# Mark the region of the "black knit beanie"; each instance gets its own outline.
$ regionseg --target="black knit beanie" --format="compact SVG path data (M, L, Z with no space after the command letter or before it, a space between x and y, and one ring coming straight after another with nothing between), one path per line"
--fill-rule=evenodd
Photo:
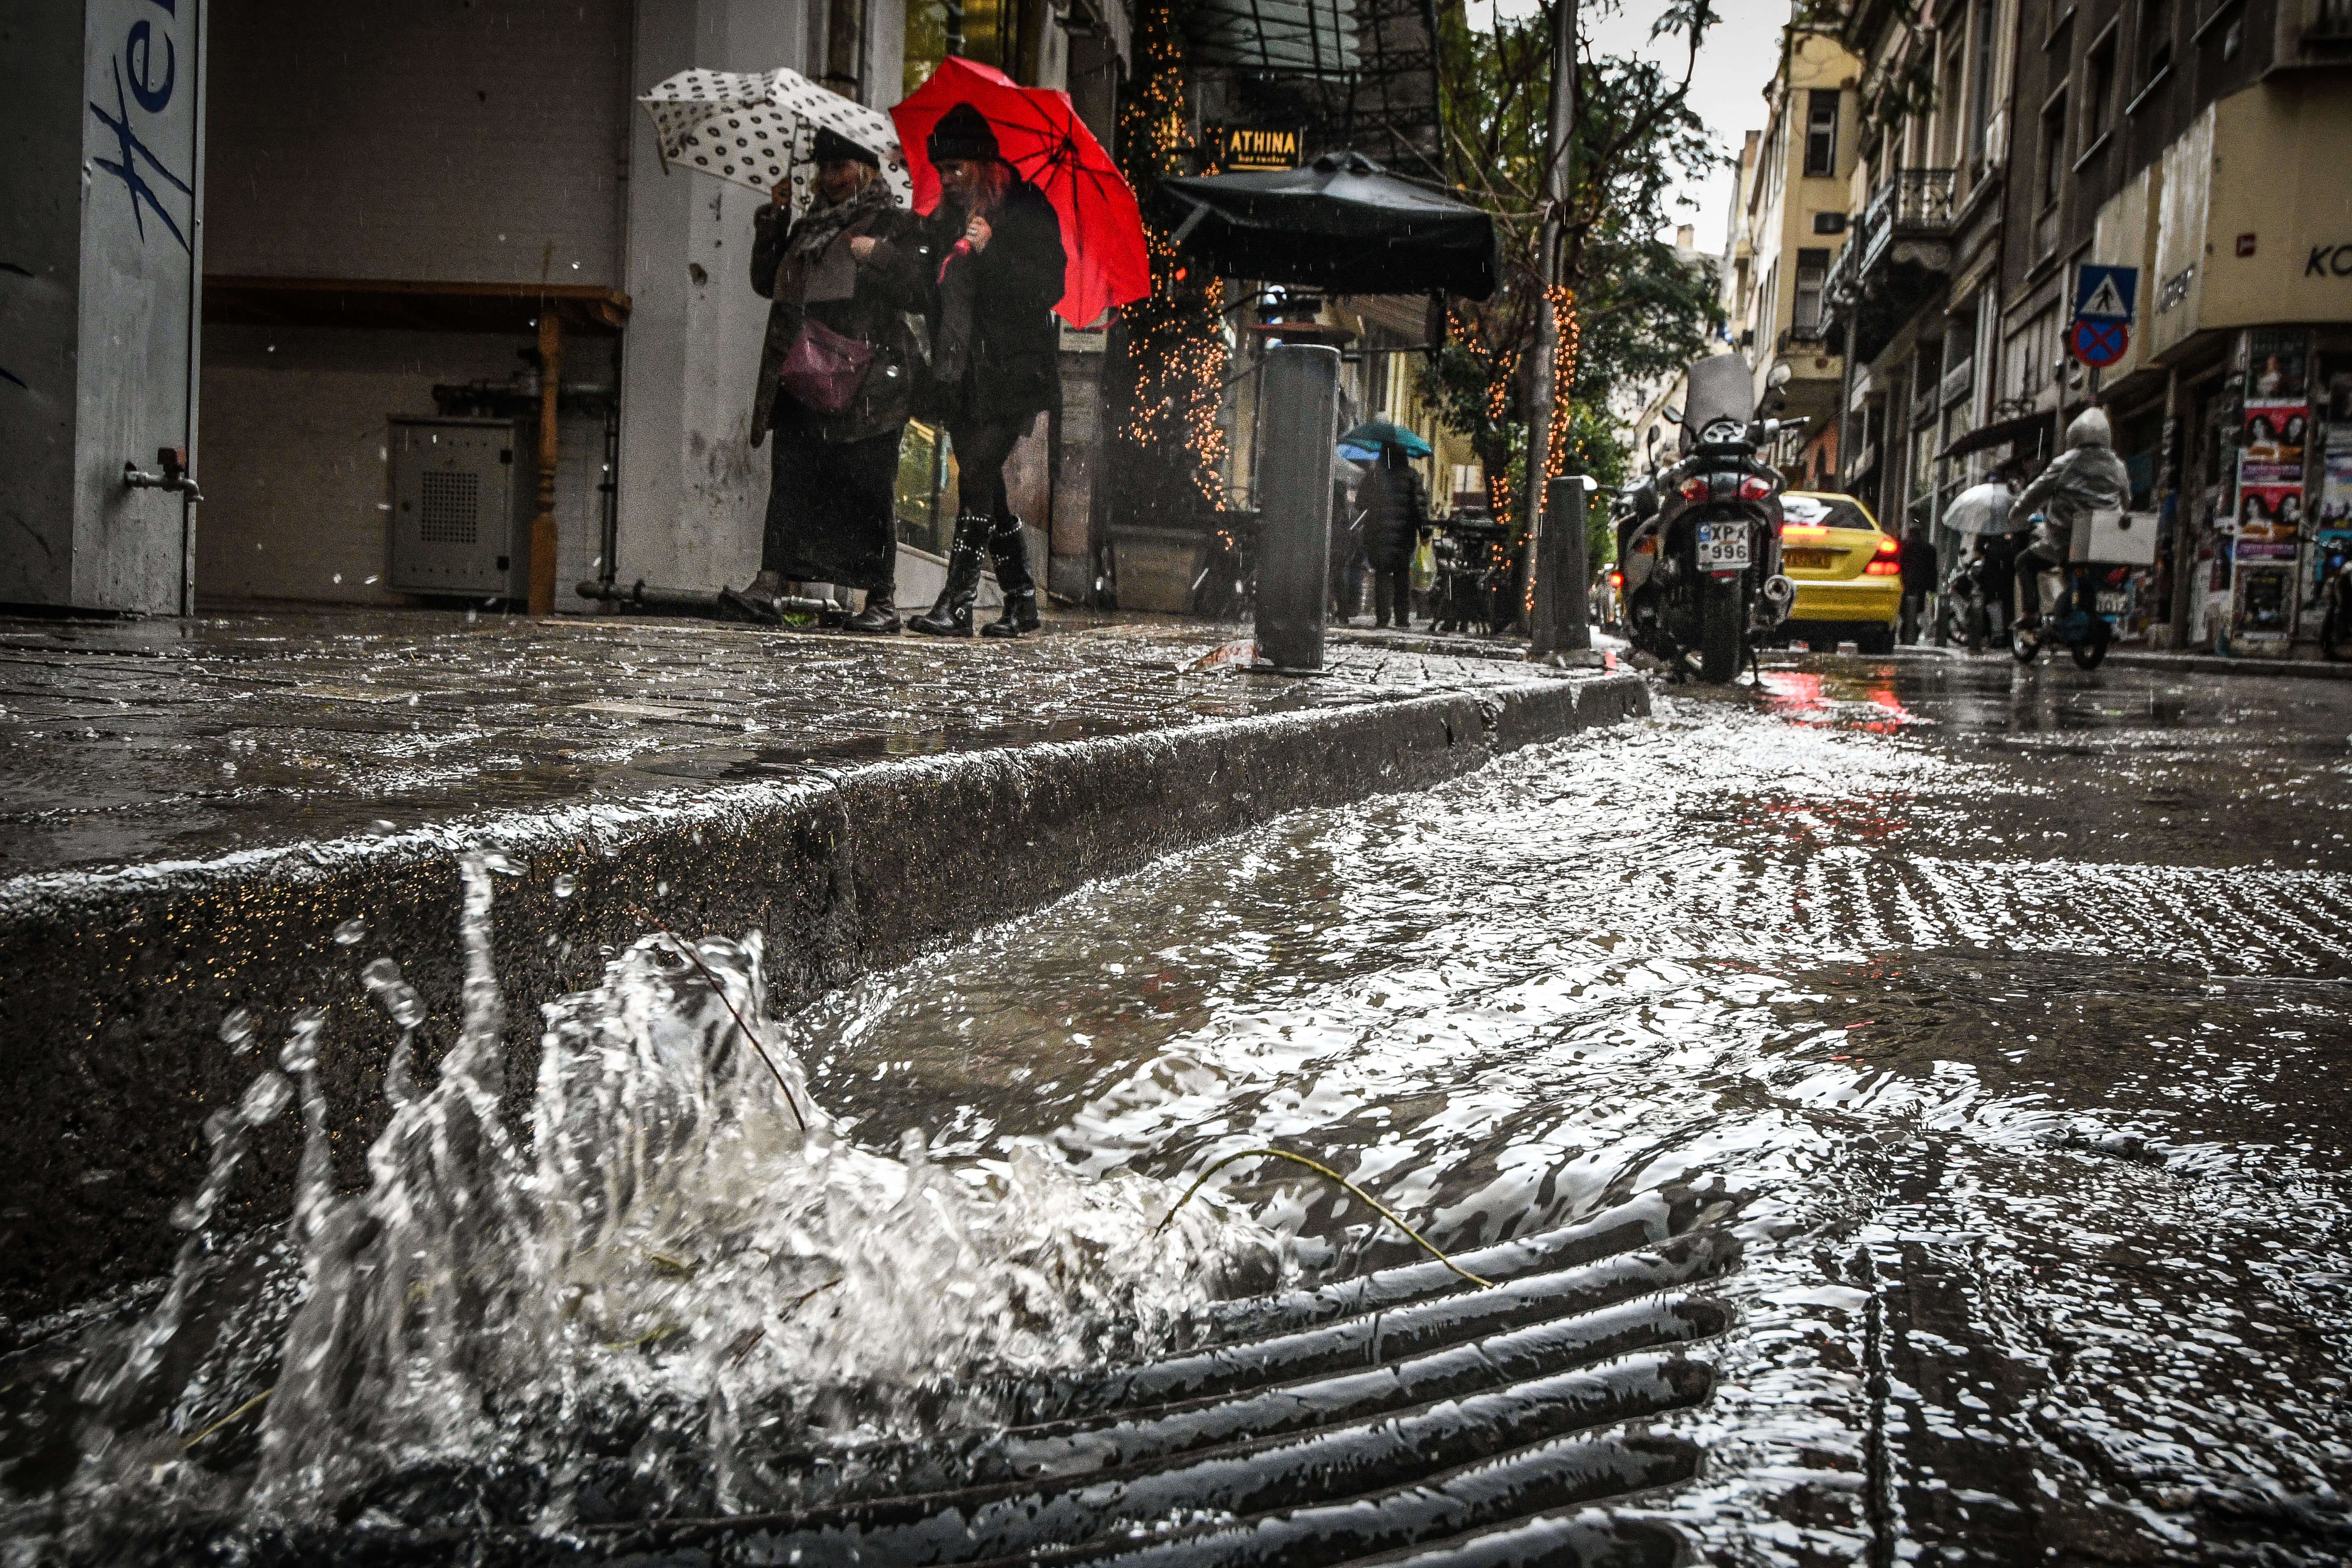
M879 158L874 152L852 141L829 128L819 127L814 140L814 161L821 164L835 162L856 162L879 169Z
M950 108L939 120L926 141L929 159L934 165L943 162L988 162L1000 158L998 142L989 121L969 103L958 103Z

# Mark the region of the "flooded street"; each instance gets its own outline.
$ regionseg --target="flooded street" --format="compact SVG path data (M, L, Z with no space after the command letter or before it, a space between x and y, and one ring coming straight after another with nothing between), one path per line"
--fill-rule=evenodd
M1088 1171L1180 1175L1227 1152L1272 1144L1327 1160L1452 1249L1541 1228L1675 1182L1732 1194L1747 1261L1719 1287L1743 1315L1712 1355L1723 1382L1679 1426L1710 1447L1700 1482L1654 1504L1728 1561L1895 1561L1925 1542L1946 1561L2342 1561L2352 1542L2343 1491L2352 1475L2352 1193L2342 1087L2352 1055L2352 687L1950 663L1820 661L1767 674L1763 691L1670 691L1654 721L1530 752L1433 792L1305 816L1093 892L825 1003L801 1026L818 1092L878 1144L921 1128L940 1154L975 1155L1034 1137ZM1404 1262L1412 1247L1344 1194L1265 1161L1227 1168L1224 1192L1336 1269Z
M965 1483L1052 1435L902 1464L874 1447L1088 1408L1036 1391L1213 1339L1214 1301L1427 1261L1412 1241L1339 1186L1263 1155L1229 1163L1167 1224L1191 1181L1226 1156L1274 1147L1328 1164L1451 1253L1635 1214L1652 1243L1700 1219L1720 1240L1640 1254L1613 1297L1697 1279L1708 1298L1656 1297L1680 1327L1595 1344L1593 1373L1672 1384L1614 1433L1607 1510L1560 1514L1608 1539L1543 1561L1669 1562L1676 1537L1719 1563L2339 1562L2352 1550L2352 1187L2342 1086L2352 1050L2352 686L1827 658L1766 672L1761 690L1662 690L1654 718L1527 750L1434 790L1297 816L1110 882L831 995L742 1049L731 1011L757 990L757 948L706 941L689 961L653 935L552 1014L532 1128L509 1140L483 1089L497 1035L485 944L460 1045L406 1089L363 1195L330 1195L310 1164L285 1237L209 1237L200 1194L179 1278L16 1357L0 1399L10 1559L299 1558L316 1535L218 1536L209 1520L305 1520L388 1561L590 1561L464 1546L478 1529L542 1542L634 1516L795 1514L897 1465L902 1491ZM1285 1500L1177 1489L1122 1537L986 1535L826 1537L848 1561L1340 1561L1393 1552L1407 1536L1346 1548L1328 1520L1287 1549L1264 1544ZM633 1561L818 1561L783 1545ZM280 1058L320 1126L299 1023ZM293 1089L265 1073L247 1107L268 1121ZM367 981L394 1024L404 1017L396 968ZM471 873L473 918L490 918L495 861Z

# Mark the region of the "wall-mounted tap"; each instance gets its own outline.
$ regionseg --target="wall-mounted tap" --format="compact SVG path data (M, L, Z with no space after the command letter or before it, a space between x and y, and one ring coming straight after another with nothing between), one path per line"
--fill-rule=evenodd
M184 449L177 447L158 448L156 471L141 470L134 460L125 460L123 479L128 488L154 488L180 492L191 502L200 502L204 500L192 475L187 472Z

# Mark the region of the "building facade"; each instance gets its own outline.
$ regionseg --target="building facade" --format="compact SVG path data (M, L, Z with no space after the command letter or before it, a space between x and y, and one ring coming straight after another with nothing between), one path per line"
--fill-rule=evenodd
M1826 287L1846 243L1849 190L1859 142L1856 111L1861 67L1832 29L1791 26L1784 35L1780 68L1765 88L1766 125L1742 150L1738 199L1727 244L1724 280L1726 310L1738 343L1754 367L1756 394L1760 401L1774 367L1786 364L1790 373L1781 417L1807 424L1789 436L1778 458L1794 484L1810 487L1836 482L1835 416L1843 377L1843 361L1829 341Z
M1843 418L1847 485L1886 517L1936 525L1958 490L1991 474L2021 479L2054 456L2067 420L2094 404L2106 411L2132 480L2131 506L2157 526L2159 559L2123 585L2126 631L2157 646L2290 654L2315 633L2318 584L2352 545L2352 189L2332 151L2352 143L2352 4L2340 0L1940 0L1926 7L1854 0L1843 35L1863 59L1865 136L1850 208L1855 234L1830 288L1832 331L1849 351ZM2069 347L2083 268L2126 268L2137 285L2125 343L2091 346L2095 369Z
M1864 63L1860 97L1861 142L1849 189L1849 241L1828 290L1832 334L1846 352L1846 378L1840 402L1845 485L1895 532L1916 524L1934 531L1946 504L1991 459L1954 460L1943 456L1955 441L1983 426L1992 414L2002 295L2000 265L2006 209L2011 66L2017 0L1944 0L1914 22L1908 6L1884 0L1860 0L1848 18L1844 36Z
M2352 143L2352 5L2340 0L2085 0L2077 5L2021 0L2012 175L2023 199L2003 255L2004 407L2058 421L2094 401L2107 410L2133 481L2133 504L2160 520L2165 554L2141 587L2139 615L2166 646L2283 655L2315 636L2317 584L2352 541L2352 184L2340 153ZM2139 287L2129 344L2115 363L2093 370L2067 357L2065 338L2076 270L2086 263L2135 268Z
M572 589L583 577L705 589L743 581L757 568L769 465L746 439L767 305L746 281L756 192L664 166L635 97L678 70L793 68L877 109L895 103L950 50L996 65L1024 82L1064 88L1108 143L1129 25L1121 0L504 0L318 6L280 0L94 1L30 8L11 22L0 122L23 200L0 219L0 446L14 477L0 496L14 546L0 554L0 602L182 614L203 599L388 605L418 602L386 580L394 449L416 419L516 416L522 437L505 452L531 489L543 369L557 384L552 480L558 610L591 609ZM1098 353L1073 333L1063 415L1034 433L1016 465L1018 501L1044 541L1090 555L1087 454ZM919 594L947 461L918 430L900 488L905 588ZM154 471L159 447L183 452L204 493L124 484L124 461Z

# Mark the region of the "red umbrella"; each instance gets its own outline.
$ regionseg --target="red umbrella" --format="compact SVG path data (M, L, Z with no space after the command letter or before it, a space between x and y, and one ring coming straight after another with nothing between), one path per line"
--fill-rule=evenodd
M1055 310L1074 327L1090 327L1107 309L1134 301L1150 294L1149 265L1136 196L1097 140L1076 115L1068 95L1059 90L1021 87L993 68L950 56L922 87L891 110L913 179L916 210L928 215L940 201L940 183L926 152L929 134L940 117L956 103L969 103L991 123L1003 158L1046 195L1058 215L1066 257L1065 294Z

